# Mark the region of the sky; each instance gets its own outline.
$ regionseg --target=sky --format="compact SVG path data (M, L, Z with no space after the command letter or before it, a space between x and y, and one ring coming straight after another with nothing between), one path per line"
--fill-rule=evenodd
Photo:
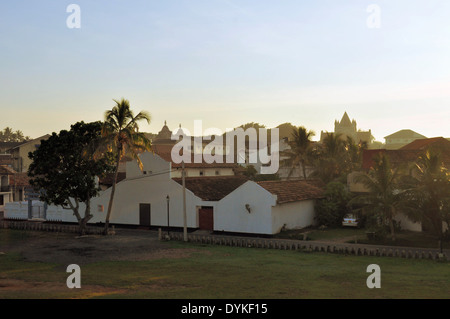
M315 131L317 140L321 131L334 131L334 120L340 120L345 110L362 131L370 129L377 140L384 143L384 137L402 129L411 129L427 137L450 136L450 1L444 0L384 0L319 0L315 1L295 0L168 0L164 1L74 0L0 1L0 129L9 126L33 138L66 129L78 121L103 121L104 112L114 106L114 99L127 98L135 112L148 111L152 117L152 124L141 123L141 131L157 133L166 122L173 131L180 125L192 132L195 120L202 120L203 127L224 130L255 121L269 128L286 122ZM75 3L80 9L79 20L66 8ZM70 22L79 21L79 28L69 28Z

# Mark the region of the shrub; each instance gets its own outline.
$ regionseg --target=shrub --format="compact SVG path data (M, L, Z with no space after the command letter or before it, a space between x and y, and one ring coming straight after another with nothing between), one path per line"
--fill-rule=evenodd
M331 182L327 184L325 192L325 198L318 201L316 205L316 220L319 225L332 226L339 226L344 216L348 213L351 213L347 205L352 196L348 190L345 184L338 182Z

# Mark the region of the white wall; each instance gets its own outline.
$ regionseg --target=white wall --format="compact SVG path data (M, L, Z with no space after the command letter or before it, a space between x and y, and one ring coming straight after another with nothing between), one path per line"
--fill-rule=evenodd
M314 207L314 200L304 200L306 201L301 201L279 204L272 209L272 232L278 234L284 225L287 229L295 229L307 227L313 225L314 223L315 212Z
M138 179L130 180L125 180L117 184L112 213L111 212L110 223L139 225L139 203L147 203L151 205L151 225L158 226L167 226L167 201L166 197L168 194L170 198L169 205L169 218L170 226L179 227L183 227L183 199L182 186L168 177L168 174L164 174L162 179L150 176ZM201 200L192 193L186 189L187 227L197 227L196 207ZM92 200L92 209L97 210L99 205L103 205L104 211L100 213L95 213L96 217L92 219L92 222L104 222L106 216L110 195L111 189L107 189L100 197Z
M182 186L170 178L171 163L164 160L157 155L147 152L140 155L141 160L143 164L143 171L141 171L136 161L127 162L127 178L116 185L116 189L110 221L111 223L122 224L139 225L139 209L140 203L150 204L151 214L151 226L167 226L167 194L170 198L169 205L169 222L171 227L183 227L183 199ZM104 191L99 197L92 200L91 206L95 216L90 222L104 222L106 216L109 203L111 188ZM187 224L188 227L198 227L197 218L196 207L201 200L188 190L186 190ZM96 212L99 206L103 206L103 212Z
M146 152L139 155L139 157L143 165L143 169L141 170L138 165L136 160L126 162L126 173L127 179L130 179L146 175L152 175L163 173L168 173L171 169L171 163L164 160L159 156L150 152Z
M169 195L170 199L169 205L170 211L170 226L183 227L183 197L182 186L170 178L170 163L163 160L158 156L151 153L145 153L140 156L147 174L143 174L135 161L127 162L127 178L116 185L113 208L110 218L110 223L117 224L139 225L139 203L151 203L151 224L157 226L167 226L167 200L165 196ZM111 193L111 187L101 192L99 196L91 199L91 213L94 217L88 223L104 223ZM47 220L52 221L71 222L76 223L77 221L71 209L65 209L59 206L49 205L47 211ZM188 227L198 227L196 208L202 200L186 189L187 223ZM23 219L28 219L28 206L27 202L8 203L4 218ZM85 205L80 202L79 214L84 217Z
M214 229L217 231L223 231L247 233L268 234L272 234L272 219L271 214L272 208L276 203L275 197L256 183L251 181L248 181L218 202L214 212ZM250 205L251 212L249 213L245 207L246 203Z
M10 202L5 204L4 218L7 219L25 220L28 219L28 202Z

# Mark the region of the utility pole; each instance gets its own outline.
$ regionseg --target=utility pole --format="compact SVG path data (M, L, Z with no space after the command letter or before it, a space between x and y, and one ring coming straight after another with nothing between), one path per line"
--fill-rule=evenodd
M186 196L185 177L185 164L183 160L182 163L182 177L183 197L183 222L184 228L183 226L184 240L186 242L188 241L187 232L187 222L186 203Z
M169 239L170 237L170 220L169 218L170 210L169 208L170 198L168 194L166 198L167 202L167 227L168 225L167 231L167 235Z

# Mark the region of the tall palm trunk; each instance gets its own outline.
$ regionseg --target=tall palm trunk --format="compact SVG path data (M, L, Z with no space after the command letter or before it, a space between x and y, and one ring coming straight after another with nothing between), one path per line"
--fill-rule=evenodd
M396 209L393 207L391 207L389 213L388 217L389 219L389 223L391 234L391 239L394 243L396 240L395 230L394 223L394 217L396 214Z
M114 197L117 181L119 169L121 154L122 151L120 146L117 154L115 171L111 189L111 193L106 217L105 222L104 234L107 235L108 233L110 217L111 215Z
M391 233L391 239L394 243L396 241L395 230L393 220L391 217L389 220L390 229Z

